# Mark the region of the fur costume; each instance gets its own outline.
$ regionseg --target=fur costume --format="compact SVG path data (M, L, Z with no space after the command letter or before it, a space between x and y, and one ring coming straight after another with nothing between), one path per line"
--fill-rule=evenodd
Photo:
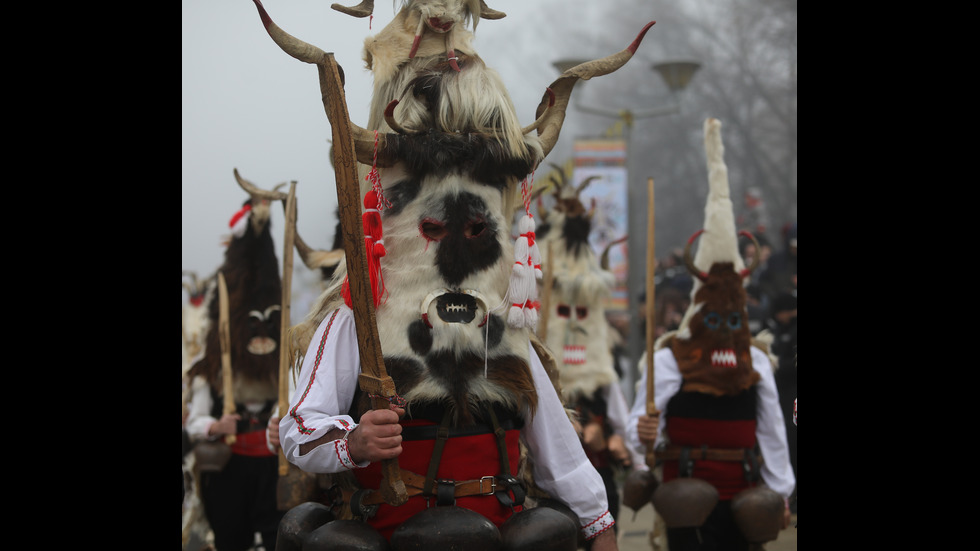
M403 477L446 478L453 484L471 478L503 477L505 488L475 497L463 507L478 511L498 525L519 509L517 486L505 481L517 470L519 430L533 431L531 446L543 446L553 433L575 440L571 425L551 425L556 418L566 421L564 409L537 354L532 354L531 327L508 325L505 315L513 299L509 285L515 258L510 222L521 195L521 184L555 145L572 87L577 80L605 74L623 65L634 53L645 30L624 52L568 70L545 94L532 125L522 129L500 78L473 54L462 55L454 64L423 38L416 56L369 41L367 58L377 79L370 130L350 126L358 162L372 168L362 186L367 215L379 210L383 240L376 300L376 322L386 368L405 408L401 457ZM332 283L296 334L308 343L296 392L280 428L283 448L291 462L324 472L353 472L362 488L376 491L380 483L376 463L358 466L351 457L344 438L331 438L334 430L350 431L370 406L369 395L352 384L359 366L352 311L343 305L346 264L341 264ZM589 464L581 450L550 451L542 447L532 460L548 475L541 487L598 492L578 502L583 533L592 538L613 525L608 511L592 511L604 493L600 479L587 471L575 477L576 485L559 482L567 472ZM318 65L323 90L335 89L333 61L324 52L283 33L256 2L269 35L291 56ZM395 507L381 502L376 514L357 512L388 538L402 520L427 511L421 498ZM442 423L451 436L439 454L432 452L434 436L417 440L406 435L435 429ZM406 36L408 14L380 33ZM378 229L365 226L365 236L380 244ZM493 496L503 504L512 491L515 508L500 509ZM341 99L324 91L324 105L332 113L329 102ZM299 447L316 443L308 453L298 454ZM383 104L385 129L376 110ZM493 516L480 503L499 509Z
M708 167L709 189L703 229L692 235L684 251L685 266L695 279L689 307L676 331L666 333L654 344L655 357L641 360L641 375L628 429L632 445L640 446L637 427L647 408L647 362L653 363L654 406L661 412L656 454L664 482L653 493L653 502L667 527L668 547L673 551L692 551L733 544L733 549L749 549L748 534L753 525L779 528L784 520L780 502L789 496L796 481L789 463L785 430L772 368L766 349L754 345L749 329L745 283L757 263L746 268L738 253L736 230L721 139L721 122L710 118L704 122L704 140ZM765 496L767 507L743 510L743 504L757 496ZM691 247L699 238L698 254L692 258Z

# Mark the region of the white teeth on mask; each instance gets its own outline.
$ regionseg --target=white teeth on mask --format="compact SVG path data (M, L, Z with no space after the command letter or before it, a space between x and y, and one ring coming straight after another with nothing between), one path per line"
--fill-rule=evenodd
M728 367L732 368L736 367L737 363L734 349L726 349L722 350L714 350L711 355L711 366Z
M249 353L256 355L265 355L271 353L276 350L276 343L273 339L266 337L254 337L247 343L247 349Z
M586 353L584 345L566 345L564 348L563 362L566 364L584 364L586 360Z

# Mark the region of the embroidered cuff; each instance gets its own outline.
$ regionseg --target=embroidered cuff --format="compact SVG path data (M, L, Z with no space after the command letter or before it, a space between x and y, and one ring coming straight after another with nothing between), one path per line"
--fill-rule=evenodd
M581 529L584 536L587 541L593 539L610 528L615 524L615 520L609 511L605 511L599 518L584 526Z
M360 467L351 457L349 453L349 449L346 434L344 438L334 441L335 453L341 464L348 469L354 469Z

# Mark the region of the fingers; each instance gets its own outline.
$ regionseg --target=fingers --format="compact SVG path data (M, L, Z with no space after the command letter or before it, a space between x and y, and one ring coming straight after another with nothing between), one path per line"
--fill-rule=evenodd
M380 461L397 457L402 452L402 426L398 423L400 416L405 411L400 408L391 409L371 410L362 415L360 422L355 430L351 432L348 438L349 447L352 459L358 462L369 461Z

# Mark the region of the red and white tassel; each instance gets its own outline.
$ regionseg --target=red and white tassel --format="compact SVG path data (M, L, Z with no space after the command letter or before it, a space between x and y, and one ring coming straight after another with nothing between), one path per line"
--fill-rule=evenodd
M509 326L517 328L536 328L540 306L537 293L537 282L542 276L540 254L535 239L535 223L529 209L530 193L527 180L522 183L522 192L524 196L525 214L518 223L519 234L514 247L514 260L508 293L510 303L507 320Z

